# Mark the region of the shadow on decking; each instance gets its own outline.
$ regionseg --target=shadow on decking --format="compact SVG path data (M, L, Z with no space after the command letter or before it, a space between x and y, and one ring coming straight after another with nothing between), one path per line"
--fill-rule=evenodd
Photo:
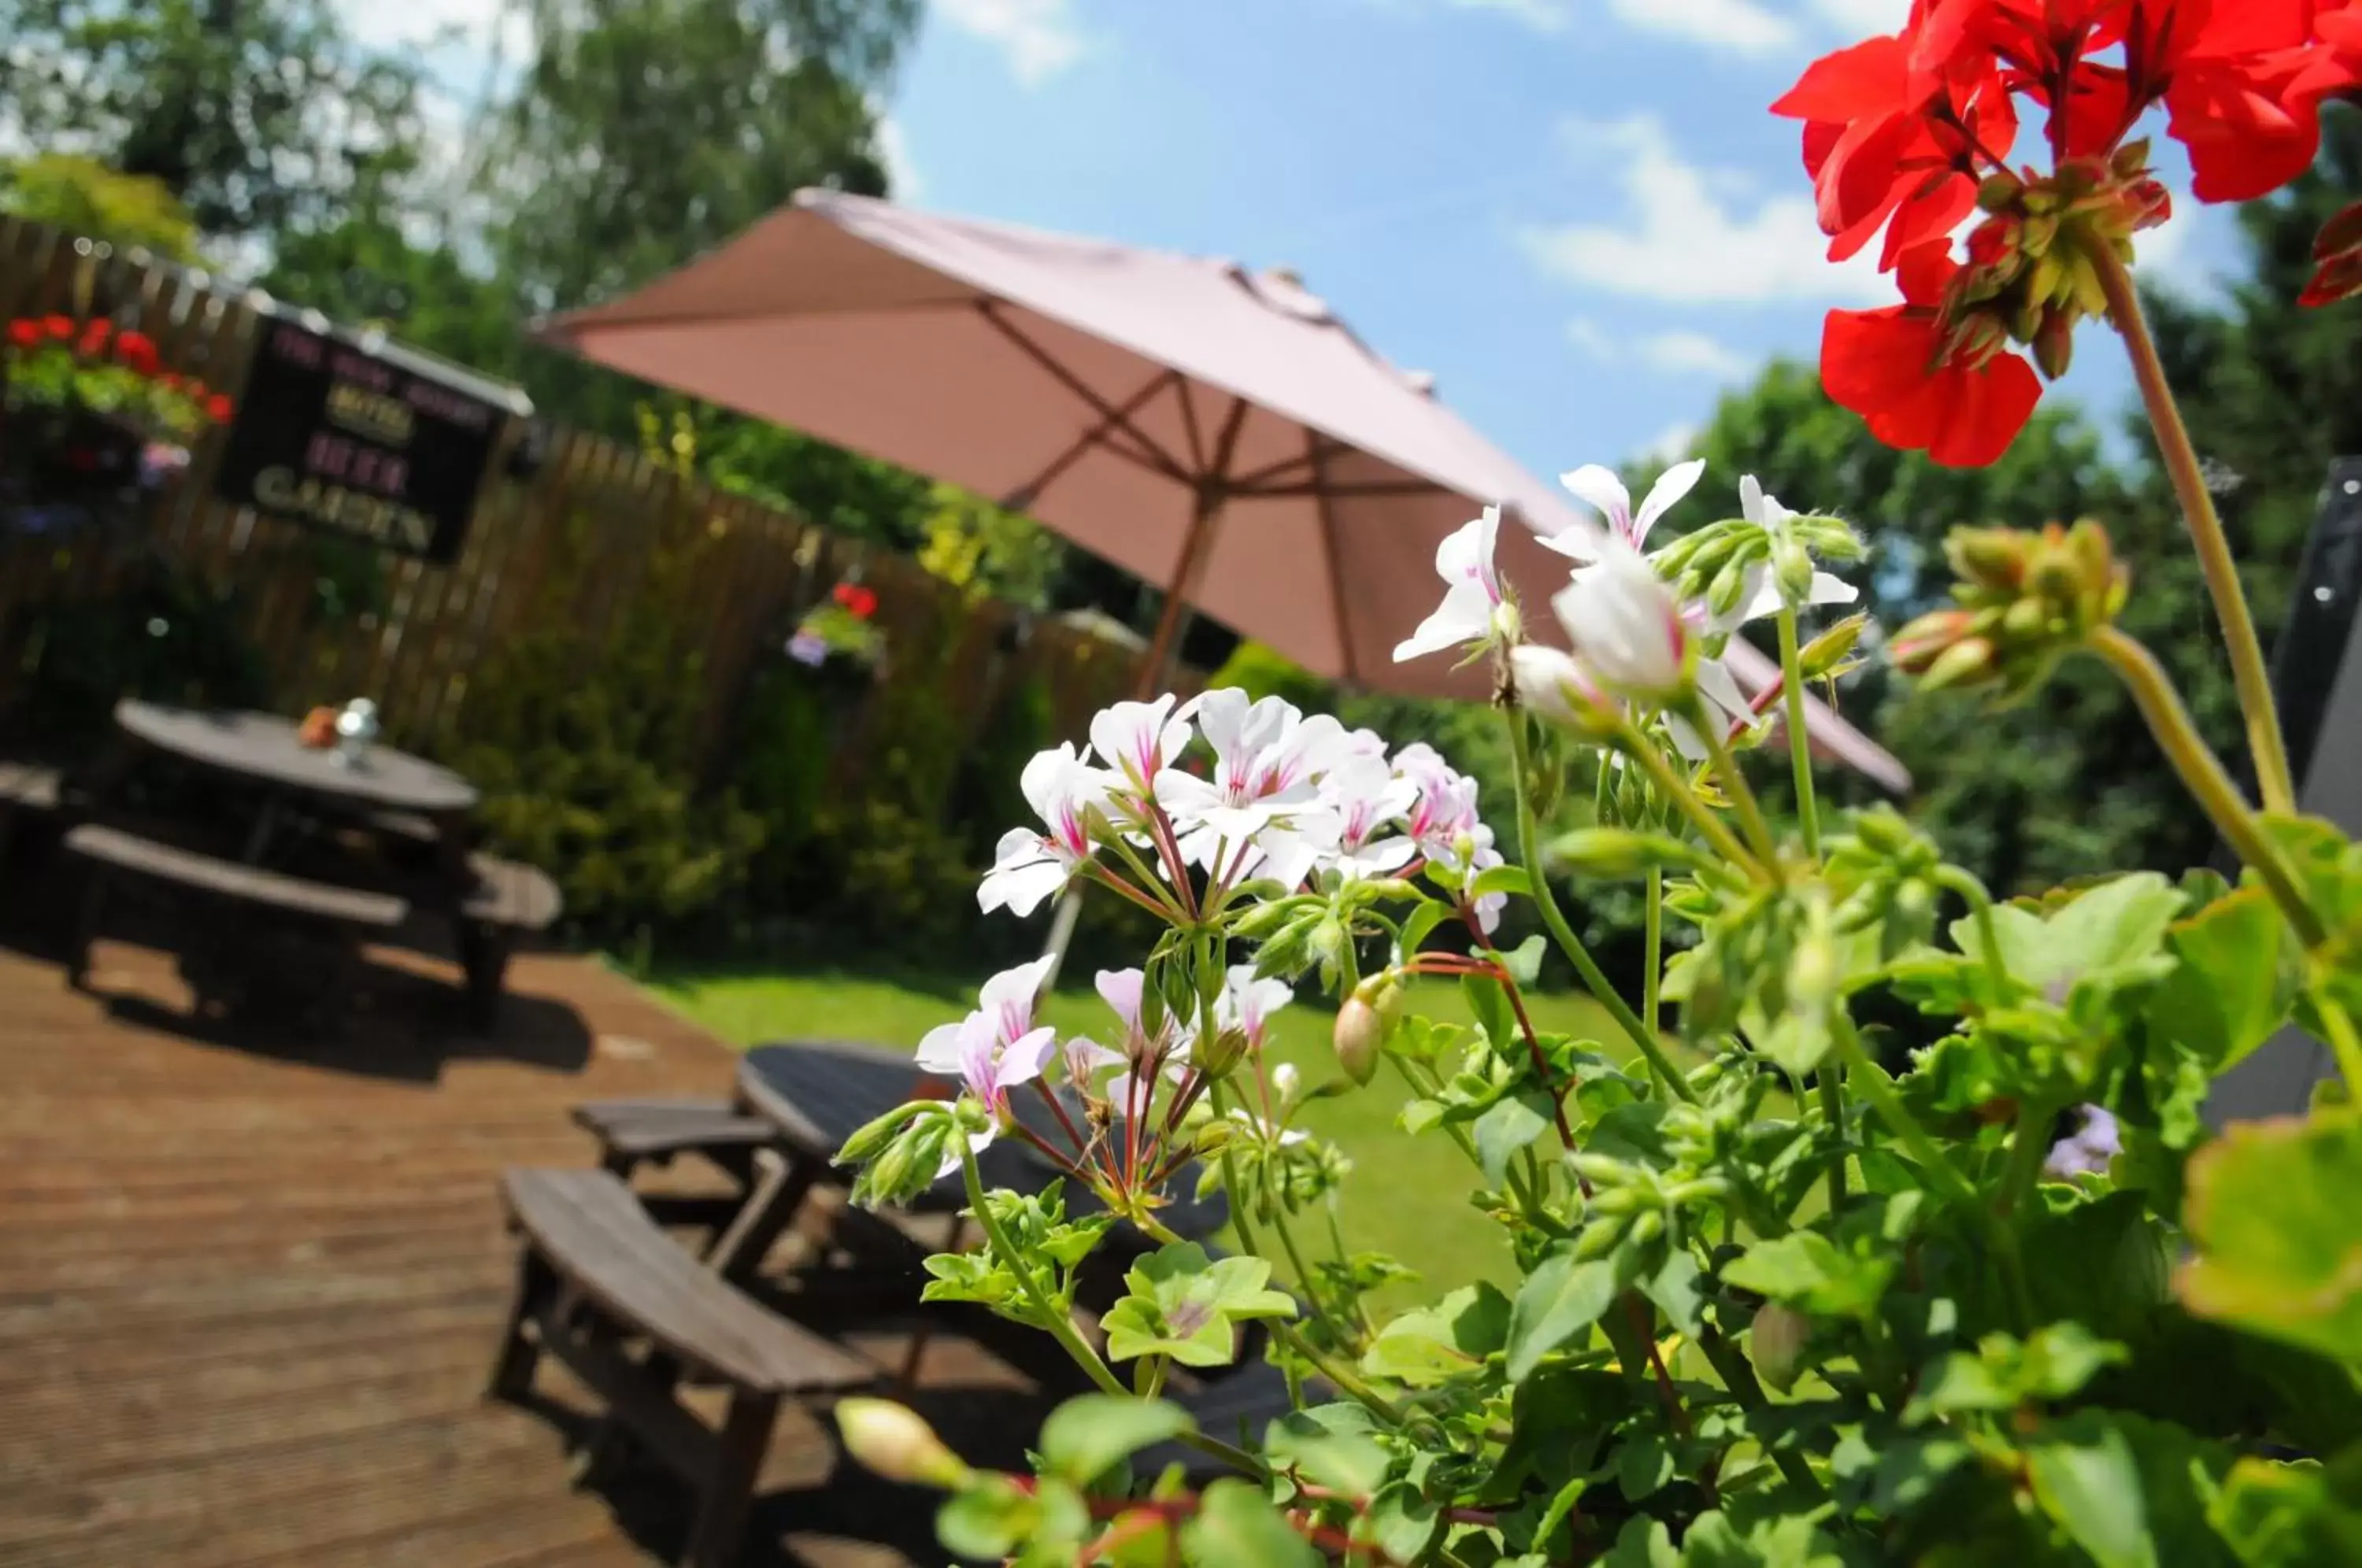
M521 955L499 1031L476 1038L442 1009L449 980L431 961L380 960L367 1006L323 1029L194 1018L170 953L109 939L96 955L94 996L68 988L45 926L60 907L11 868L0 875L0 1565L84 1568L153 1562L181 1568L580 1568L646 1562L678 1546L688 1525L685 1492L657 1470L631 1468L599 1493L569 1487L565 1441L583 1406L553 1367L528 1408L482 1397L515 1268L495 1193L503 1168L589 1164L593 1149L567 1115L581 1099L727 1092L734 1055L590 959ZM823 1412L786 1412L766 1468L745 1561L840 1568L944 1561L932 1539L936 1497L879 1484L837 1455ZM945 1329L927 1347L917 1402L977 1463L1018 1465L1043 1409L1036 1384L973 1339ZM909 1319L891 1314L846 1325L847 1342L884 1370L903 1364Z

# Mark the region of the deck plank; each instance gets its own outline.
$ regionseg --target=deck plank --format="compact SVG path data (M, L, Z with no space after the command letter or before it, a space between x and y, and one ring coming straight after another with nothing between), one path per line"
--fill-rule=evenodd
M722 1093L733 1071L729 1051L590 959L525 955L511 966L512 1003L492 1036L470 1033L447 1002L454 977L425 961L389 959L332 1041L193 1019L168 955L109 942L94 955L94 996L73 991L54 961L0 948L0 1568L94 1568L137 1562L208 1568L433 1564L437 1568L604 1568L658 1561L686 1525L687 1503L643 1476L592 1494L568 1489L561 1413L579 1406L561 1372L546 1375L533 1410L481 1398L514 1264L493 1180L508 1165L588 1163L592 1146L567 1115L582 1099ZM747 1561L870 1568L911 1561L907 1497L871 1542L846 1529L847 1489L819 1420L795 1410L782 1417ZM827 1517L807 1532L799 1496L825 1499ZM973 1359L952 1352L928 1363L973 1371ZM663 1178L696 1187L695 1169ZM38 900L9 916L33 922Z

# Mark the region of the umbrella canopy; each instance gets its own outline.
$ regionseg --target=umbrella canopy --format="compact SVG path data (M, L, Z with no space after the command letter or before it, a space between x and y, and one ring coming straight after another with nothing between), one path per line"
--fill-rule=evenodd
M910 210L880 200L810 189L727 245L614 302L557 318L544 335L597 362L999 499L1171 594L1146 672L1160 679L1182 606L1197 608L1323 676L1403 695L1484 696L1480 677L1439 656L1397 666L1391 650L1437 603L1434 547L1481 504L1498 503L1526 526L1500 533L1502 570L1534 588L1564 580L1565 560L1540 548L1537 536L1595 525L1441 405L1427 381L1378 357L1293 277L1226 262ZM1816 740L1893 789L1908 783L1900 765L1830 712L1815 712ZM1759 689L1772 669L1753 650L1734 643L1734 668Z

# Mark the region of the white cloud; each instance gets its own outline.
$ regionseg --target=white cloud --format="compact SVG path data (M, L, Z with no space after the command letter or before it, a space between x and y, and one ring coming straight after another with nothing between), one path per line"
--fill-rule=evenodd
M357 39L379 48L412 45L426 48L455 41L467 50L489 51L495 42L512 68L524 59L530 46L532 31L529 20L510 0L403 0L396 5L382 0L344 0L340 7Z
M939 0L940 14L954 27L1000 48L1013 74L1023 86L1037 86L1073 64L1086 51L1086 39L1073 14L1070 0Z
M1757 359L1705 333L1687 329L1672 329L1643 335L1628 340L1621 339L1587 316L1571 319L1565 329L1568 341L1588 359L1606 365L1635 359L1647 370L1666 376L1704 376L1726 382L1744 379L1757 369Z
M1562 29L1572 18L1566 0L1445 0L1445 4L1456 9L1495 12L1541 31L1551 32Z
M1737 381L1755 370L1757 360L1711 336L1693 330L1670 330L1642 337L1634 346L1640 361L1661 373L1703 375L1722 381Z
M1860 38L1899 32L1908 18L1910 0L1811 0L1811 8L1835 29Z
M1570 146L1591 161L1613 169L1631 204L1628 222L1529 226L1517 237L1531 259L1547 275L1613 293L1681 303L1752 304L1797 300L1841 304L1890 303L1894 288L1876 271L1874 248L1845 263L1831 265L1808 189L1748 203L1716 194L1729 181L1683 160L1659 116L1643 114L1611 123L1571 122L1564 127Z
M1743 53L1763 53L1785 49L1795 41L1796 30L1789 19L1757 0L1607 0L1612 14L1628 27L1679 38L1687 41Z
M1687 458L1704 428L1699 423L1683 420L1674 424L1661 432L1643 447L1639 455L1644 460L1661 466L1666 466Z

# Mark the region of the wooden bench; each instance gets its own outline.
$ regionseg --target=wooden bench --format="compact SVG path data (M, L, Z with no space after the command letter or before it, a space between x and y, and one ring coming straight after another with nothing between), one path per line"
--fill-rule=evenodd
M63 770L50 765L22 760L0 760L0 855L5 855L18 820L30 815L54 815L59 811L65 789Z
M535 867L472 853L467 862L474 882L459 906L458 921L458 946L471 1014L479 1027L489 1029L496 1020L507 965L517 938L545 933L562 913L563 899L554 880Z
M700 1154L745 1183L754 1151L777 1143L779 1134L768 1121L739 1111L727 1099L678 1098L587 1102L575 1107L571 1119L598 1141L601 1166L627 1180L642 1164L668 1165L682 1154Z
M604 1402L609 1423L698 1488L700 1503L680 1562L695 1568L722 1564L734 1554L781 1399L789 1396L846 1390L877 1381L875 1369L842 1350L761 1308L665 1236L620 1178L598 1170L517 1170L505 1176L502 1190L512 1225L524 1238L516 1297L491 1383L492 1396L514 1401L528 1394L540 1354L553 1353ZM718 1430L692 1415L674 1396L685 1374L728 1389L727 1409Z
M104 823L85 823L68 831L61 842L65 853L84 864L87 880L68 959L68 980L79 988L86 983L90 955L108 902L119 882L135 880L228 906L241 915L279 923L350 933L390 933L403 923L410 908L400 896L339 886L262 868Z

